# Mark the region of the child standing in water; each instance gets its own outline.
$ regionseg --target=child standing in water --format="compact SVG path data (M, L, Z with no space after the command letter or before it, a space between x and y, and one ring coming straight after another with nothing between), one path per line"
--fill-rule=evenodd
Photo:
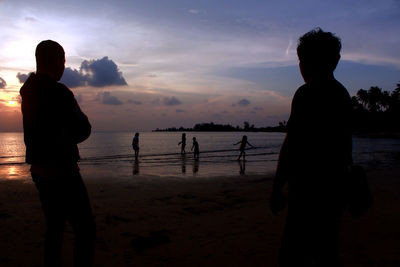
M240 143L240 148L239 146L240 154L237 160L241 160L240 159L242 156L243 154L243 160L245 160L245 150L246 144L250 145L251 147L255 147L254 146L250 144L247 140L247 136L245 134L242 138L242 140L232 145L236 145Z
M139 133L135 133L135 135L132 142L132 146L135 153L135 159L137 159L139 154Z
M185 152L186 140L186 134L184 133L182 133L182 137L181 142L178 143L178 145L181 145L181 155L183 155L187 152Z
M199 145L196 139L196 137L193 137L193 144L191 150L195 149L194 150L194 159L198 159L199 157Z

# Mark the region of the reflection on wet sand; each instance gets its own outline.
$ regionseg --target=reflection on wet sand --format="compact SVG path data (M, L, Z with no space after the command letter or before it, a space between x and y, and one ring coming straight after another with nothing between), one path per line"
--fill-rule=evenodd
M193 174L196 174L199 170L199 159L195 159L193 162Z
M182 160L181 168L182 172L182 174L185 174L186 172L186 154L182 154L181 156Z
M16 164L14 165L2 165L0 169L0 179L15 180L31 179L30 178L29 166L25 164Z
M135 158L133 166L133 175L135 175L139 174L139 162L138 158Z
M239 173L241 175L245 175L245 170L246 168L245 163L246 165L245 161L246 162L245 160L241 161L239 159L238 163L240 168Z

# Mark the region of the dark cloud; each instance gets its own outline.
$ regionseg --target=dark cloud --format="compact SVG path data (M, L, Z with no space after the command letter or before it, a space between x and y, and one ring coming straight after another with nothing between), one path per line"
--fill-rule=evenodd
M109 92L104 92L102 95L102 103L108 105L121 105L124 103L116 97L111 95L111 93Z
M176 109L176 113L184 113L185 111L186 110L180 109Z
M26 74L25 74L18 72L16 76L18 79L20 83L24 83L27 79L29 77L30 73Z
M165 97L164 96L163 101L164 104L169 106L178 105L182 103L180 100L175 97Z
M139 105L140 105L143 103L140 101L129 99L128 99L127 102L128 103Z
M264 109L261 107L254 107L253 109L256 111L260 111Z
M2 78L0 76L0 89L4 89L7 85L6 81Z
M250 105L250 101L246 99L242 99L236 103L240 106L246 106Z
M157 98L153 100L152 101L151 103L155 105L159 105L160 104L160 100L161 99Z
M84 86L88 84L88 77L87 75L83 75L82 72L78 71L78 70L67 67L64 71L63 78L62 76L61 82L65 84L67 86L71 88L75 88L80 86Z
M216 113L212 115L214 118L220 118L223 116L220 114Z
M88 84L95 87L100 87L114 85L128 85L122 75L122 72L120 72L117 65L111 60L107 57L103 57L102 59L97 60L83 61L81 65L80 71L84 73L88 76Z
M82 86L87 86L100 87L116 85L127 85L127 84L122 74L119 70L117 65L111 60L107 57L103 57L102 59L94 60L86 60L82 62L79 70L74 69L67 67L64 72L61 82L68 86L72 88Z

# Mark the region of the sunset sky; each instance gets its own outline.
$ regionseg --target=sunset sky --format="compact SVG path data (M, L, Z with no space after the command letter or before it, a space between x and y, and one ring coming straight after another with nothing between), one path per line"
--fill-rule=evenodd
M393 90L400 81L400 0L321 1L317 0L297 1L279 0L275 1L193 0L88 1L28 0L0 0L0 131L14 131L23 130L19 102L19 89L29 73L35 70L34 49L41 40L50 39L57 41L64 47L66 54L66 70L62 81L72 89L82 109L88 116L95 131L142 131L175 126L192 127L195 123L210 122L243 126L244 120L257 126L277 125L279 121L288 119L291 99L295 91L303 82L298 70L296 47L298 37L316 27L335 33L342 39L342 59L335 73L336 77L347 87L352 96L361 88L367 89L371 86L378 86L386 90Z

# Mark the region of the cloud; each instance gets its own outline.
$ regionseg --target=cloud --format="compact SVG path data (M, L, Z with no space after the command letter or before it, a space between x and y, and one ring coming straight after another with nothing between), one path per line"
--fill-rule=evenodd
M71 88L75 88L80 86L84 86L88 84L88 77L87 75L83 75L81 71L67 67L64 71L61 81L63 83L67 86Z
M256 107L252 108L256 111L260 111L265 109L261 107L260 107Z
M223 116L220 114L216 113L211 115L213 116L212 117L216 118L220 118Z
M29 77L30 73L29 74L25 74L18 72L16 76L18 79L20 83L24 83L27 79Z
M189 9L188 12L192 14L196 14L197 16L197 14L206 13L205 10L199 9Z
M0 89L4 89L7 85L6 81L0 77Z
M108 105L121 105L124 103L116 97L111 95L111 93L109 92L104 92L101 98L102 99L102 103Z
M82 62L79 70L74 69L67 67L64 72L61 82L68 86L72 88L82 86L86 86L101 87L115 85L128 85L124 78L122 72L120 72L117 65L111 60L106 56L101 59L93 60L86 60Z
M250 101L246 99L242 99L236 103L238 104L236 105L242 106L246 106L250 105Z
M30 22L37 22L37 19L35 17L31 17L27 16L29 17L25 17L25 21Z
M88 60L83 61L80 68L80 72L83 72L88 79L88 85L96 87L101 87L113 85L127 85L126 81L119 70L117 65L111 60L106 57L101 58L103 59L94 60L86 61Z
M128 103L139 105L140 105L143 103L140 101L129 99L128 99L127 102Z
M165 97L164 96L163 101L164 104L169 106L178 105L182 103L180 100L175 97Z
M185 111L186 110L180 109L176 109L176 113L184 113Z
M101 59L93 60L86 60L82 62L79 70L68 67L65 69L61 81L63 83L70 88L74 88L82 86L87 86L100 87L116 85L128 85L124 78L122 72L120 72L117 65L111 60L106 56ZM17 77L20 83L24 83L29 76L29 74L18 73Z

